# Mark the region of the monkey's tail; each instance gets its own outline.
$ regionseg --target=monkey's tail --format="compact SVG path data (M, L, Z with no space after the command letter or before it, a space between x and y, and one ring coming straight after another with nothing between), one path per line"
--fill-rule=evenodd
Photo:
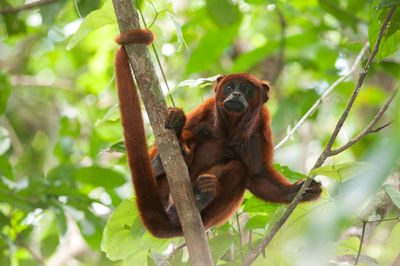
M181 227L174 224L169 220L162 203L157 187L148 153L146 139L138 96L135 84L133 80L129 65L128 57L125 48L122 47L116 52L115 61L116 81L118 90L119 104L121 116L121 121L123 128L124 138L129 166L131 171L136 197L137 206L141 215L141 219L146 228L156 237L164 238L176 236L182 234Z

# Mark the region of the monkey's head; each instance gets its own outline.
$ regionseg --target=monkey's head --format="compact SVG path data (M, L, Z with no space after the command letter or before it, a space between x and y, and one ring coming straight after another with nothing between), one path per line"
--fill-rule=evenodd
M245 73L237 73L224 76L219 76L217 79L217 84L215 88L216 94L216 101L219 107L229 113L233 112L239 114L246 112L250 108L259 106L266 102L269 98L269 93L270 87L268 83L260 80L255 77Z

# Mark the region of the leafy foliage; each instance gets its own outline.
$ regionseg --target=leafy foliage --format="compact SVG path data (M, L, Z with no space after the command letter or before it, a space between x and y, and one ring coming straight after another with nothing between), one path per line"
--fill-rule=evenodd
M184 242L184 238L156 239L143 228L134 201L122 137L113 72L113 54L117 47L114 40L118 27L111 0L71 1L60 0L21 11L0 14L0 234L0 265L39 265L43 264L120 265L154 265L167 261L172 265L186 265L190 264L186 248L179 249L169 258L171 251ZM268 105L271 115L275 142L279 141L332 83L346 73L365 42L369 42L371 51L390 8L397 7L382 40L377 55L348 119L335 145L343 145L365 127L374 116L400 77L400 1L396 0L254 0L156 1L135 1L156 37L155 46L172 91L164 93L173 97L177 106L189 111L213 94L212 84L219 74L245 71L265 80L276 79ZM393 124L378 133L369 135L350 149L310 173L323 183L324 192L320 200L299 206L266 249L265 256L258 257L254 265L319 265L346 255L355 256L360 248L360 238L353 237L338 241L340 235L351 226L358 226L358 217L367 203L373 201L376 190L385 189L395 207L389 212L388 217L400 216L399 188L381 185L391 172L399 172L400 132L398 99L382 118L382 123L394 120ZM356 74L335 88L331 95L284 146L275 152L276 169L293 182L305 178L329 137L357 81ZM285 209L285 205L263 202L246 191L242 205L227 223L207 232L213 260L216 265L239 265L245 256L257 246ZM368 258L380 265L391 265L398 255L400 236L400 220L383 221L369 240L362 245L362 258ZM0 1L0 10L23 6L26 1ZM150 125L146 122L149 146L154 140ZM375 236L382 232L387 239ZM67 245L72 238L74 245Z

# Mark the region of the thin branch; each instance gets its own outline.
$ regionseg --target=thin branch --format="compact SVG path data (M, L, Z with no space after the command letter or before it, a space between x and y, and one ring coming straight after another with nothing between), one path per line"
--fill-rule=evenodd
M392 124L393 121L389 122L385 124L384 125L379 127L375 129L370 130L370 133L375 133L387 127Z
M238 229L239 241L240 252L241 260L242 262L244 258L243 252L243 248L242 231L240 225L239 219L239 215L238 212L235 213L237 225Z
M23 5L15 8L9 7L0 10L0 15L3 14L8 14L17 13L21 11L25 11L39 7L43 5L50 4L61 0L40 0L42 1L38 1Z
M400 218L400 216L398 216L396 217L383 219L373 220L362 220L363 225L362 227L362 231L360 239L360 243L356 259L354 265L357 265L360 257L363 243L366 229L367 222L368 223L382 222L386 221L399 220Z
M359 264L358 263L361 252L363 242L364 238L366 223L368 222L364 221L363 220L362 235L361 233L360 243L357 256L355 261L355 265Z
M327 154L327 156L331 156L336 155L346 150L355 144L368 134L377 132L391 124L391 122L388 123L376 129L372 129L386 111L394 98L396 95L398 91L397 85L396 88L392 90L392 91L389 97L386 102L381 108L374 118L370 123L361 133L346 144L339 148L335 150L329 150Z
M333 90L335 88L343 81L352 75L353 73L356 69L364 55L369 47L369 43L367 42L366 42L358 55L355 60L348 73L336 80L322 95L299 121L287 135L287 136L280 141L274 148L275 151L279 148L291 138L297 130L299 128L303 125L303 124L316 110L327 98Z
M387 218L375 220L367 220L364 222L369 223L382 222L387 221L400 220L400 216L396 216L398 217Z
M312 169L312 170L321 166L325 161L327 157L327 153L331 148L336 137L342 127L355 100L366 76L373 60L377 52L384 33L391 18L396 8L397 7L393 7L389 12L381 28L380 33L377 39L373 50L362 73L360 75L356 87L350 100L344 112L340 118L331 137L331 138ZM312 178L308 176L301 188L297 194L288 207L277 222L273 225L271 229L267 235L253 253L249 254L245 261L242 265L250 265L265 249L282 226L293 212L296 207L301 200L303 194L305 190L312 183Z
M186 246L186 242L177 247L172 250L170 254L168 254L168 256L164 258L161 262L156 265L161 266L162 266L166 265L167 261L174 256L175 256L176 253L180 250Z

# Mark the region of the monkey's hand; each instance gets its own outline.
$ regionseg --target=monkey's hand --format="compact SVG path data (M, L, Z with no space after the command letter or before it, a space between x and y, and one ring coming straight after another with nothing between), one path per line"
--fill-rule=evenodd
M203 174L199 176L198 176L196 182L195 180L194 188L194 192L196 204L198 208L200 211L206 207L215 197L217 193L217 179L215 175L209 174Z
M167 115L165 124L165 128L174 130L179 140L181 133L186 121L186 117L182 109L173 107L169 107L168 109L167 107Z
M301 200L302 202L306 201L310 201L318 199L322 191L321 184L320 182L313 180L312 181L310 185L310 186L306 188L302 196ZM290 191L287 197L287 202L291 202L297 194L300 189L305 181L305 179L303 179L295 184Z

